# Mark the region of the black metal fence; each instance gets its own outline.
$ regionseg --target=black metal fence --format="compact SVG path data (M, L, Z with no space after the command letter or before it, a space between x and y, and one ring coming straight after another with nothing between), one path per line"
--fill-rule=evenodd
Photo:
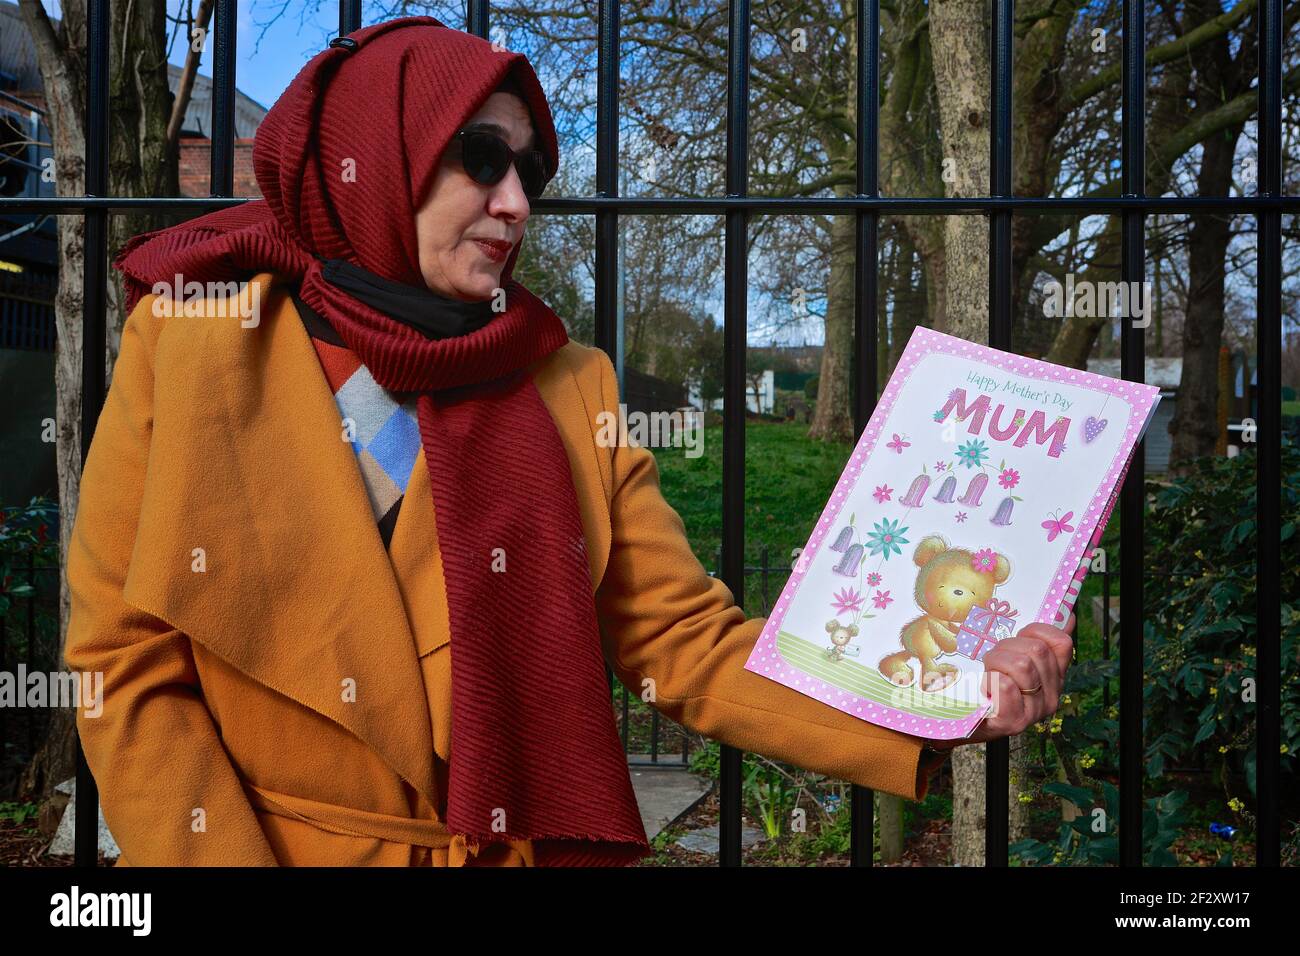
M735 594L744 595L744 452L748 221L752 213L850 215L856 219L855 318L855 423L861 433L878 393L876 351L880 318L877 301L878 226L880 214L984 215L989 218L990 346L1012 350L1012 220L1015 215L1119 213L1122 223L1122 282L1144 280L1144 223L1148 213L1215 211L1257 217L1258 460L1258 528L1278 530L1281 504L1280 480L1282 212L1299 208L1298 199L1282 195L1282 0L1261 0L1258 9L1258 194L1251 197L1150 197L1145 194L1145 12L1142 0L1123 0L1122 195L1117 198L1033 198L1012 196L1012 64L1014 9L1011 0L992 0L991 195L979 198L884 198L878 180L880 0L857 0L856 196L846 198L784 199L748 195L750 2L729 0L725 196L709 198L628 198L619 196L619 5L603 0L598 5L597 179L595 196L540 199L534 207L542 213L595 214L595 343L610 353L621 376L617 267L618 221L622 213L719 214L725 217L724 423L721 576ZM32 214L77 214L85 217L84 356L105 354L107 215L130 208L196 212L227 205L232 194L236 1L216 0L210 200L107 198L109 0L90 0L88 18L86 197L0 200L0 207ZM1139 449L1122 491L1121 581L1126 611L1120 622L1120 864L1138 867L1142 862L1143 762L1143 455ZM1257 793L1277 794L1280 769L1280 538L1277 532L1258 535ZM1006 866L1008 861L1008 747L1005 739L987 746L987 865ZM741 753L724 746L721 767L721 864L739 865L741 825ZM78 770L77 861L86 866L96 861L97 791L83 759ZM871 793L854 786L852 802L853 864L871 865L873 831ZM83 456L91 441L104 396L104 362L83 360ZM1277 866L1280 853L1278 804L1266 797L1258 807L1258 866ZM1121 331L1122 378L1139 382L1144 374L1144 335L1125 320ZM488 0L468 0L467 30L488 37ZM361 27L359 0L340 0L340 32Z

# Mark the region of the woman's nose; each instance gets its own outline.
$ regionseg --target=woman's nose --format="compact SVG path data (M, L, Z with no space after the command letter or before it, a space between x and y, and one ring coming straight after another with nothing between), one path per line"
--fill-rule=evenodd
M492 189L489 199L489 212L495 216L505 215L516 221L524 221L530 214L530 204L517 170L512 163L507 175Z

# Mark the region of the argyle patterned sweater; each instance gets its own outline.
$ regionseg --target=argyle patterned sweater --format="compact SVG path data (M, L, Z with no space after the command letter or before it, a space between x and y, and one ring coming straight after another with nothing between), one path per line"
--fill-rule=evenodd
M385 548L389 547L402 501L421 447L416 405L418 394L390 392L379 385L330 324L294 294L293 301L311 339L349 435Z

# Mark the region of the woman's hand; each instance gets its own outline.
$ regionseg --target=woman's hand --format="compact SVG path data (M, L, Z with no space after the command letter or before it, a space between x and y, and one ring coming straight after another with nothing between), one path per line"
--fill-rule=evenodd
M993 710L968 738L954 741L931 741L931 749L946 749L963 744L976 744L1014 735L1054 714L1058 706L1065 677L1072 658L1075 615L1071 612L1064 629L1042 623L1028 624L1013 637L999 642L982 659L985 666L981 689L986 698L992 696Z

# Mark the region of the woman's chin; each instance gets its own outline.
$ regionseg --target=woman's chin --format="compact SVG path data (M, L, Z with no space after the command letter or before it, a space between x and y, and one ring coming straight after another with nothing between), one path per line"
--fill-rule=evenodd
M479 299L490 298L501 283L501 267L485 266L475 268L465 275L462 282L457 285L463 295Z

